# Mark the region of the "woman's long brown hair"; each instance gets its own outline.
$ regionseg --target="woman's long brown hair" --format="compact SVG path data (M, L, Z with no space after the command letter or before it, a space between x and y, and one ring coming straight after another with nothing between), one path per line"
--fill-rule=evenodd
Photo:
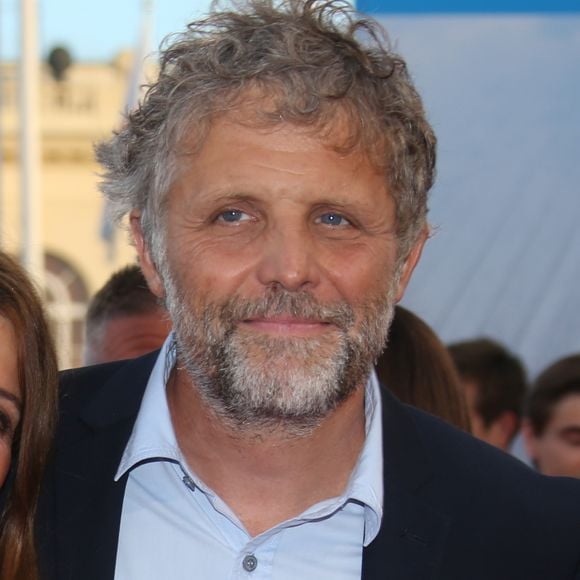
M13 445L11 476L0 521L0 579L5 580L34 580L38 578L34 531L34 518L43 474L50 452L56 421L57 393L57 363L54 346L39 295L21 267L12 259L0 251L0 314L12 323L17 339L18 372L23 406L20 424Z
M470 431L470 422L459 377L451 357L444 345L428 324L412 312L400 306L396 306L386 349L377 362L376 369L379 380L393 392L402 401L433 414L466 431Z

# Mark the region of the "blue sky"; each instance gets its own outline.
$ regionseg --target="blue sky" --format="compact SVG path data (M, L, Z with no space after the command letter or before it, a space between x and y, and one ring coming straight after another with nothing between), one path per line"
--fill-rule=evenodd
M56 43L67 46L76 60L111 60L121 49L133 47L139 38L141 0L101 0L97 1L45 0L38 0L39 12L39 28L41 49L44 56ZM156 49L161 39L169 33L179 31L189 21L206 11L210 0L154 0L153 5L154 37L152 49ZM13 58L18 54L19 22L19 0L0 0L0 53L3 58Z

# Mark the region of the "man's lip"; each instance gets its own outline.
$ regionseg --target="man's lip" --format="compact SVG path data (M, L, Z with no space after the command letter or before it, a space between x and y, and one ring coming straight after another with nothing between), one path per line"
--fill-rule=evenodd
M270 317L261 317L251 318L243 320L244 323L261 323L284 324L297 324L312 325L329 324L326 322L318 319L302 318L290 316L274 316Z
M299 318L288 316L273 316L275 317L253 318L242 320L243 325L254 330L276 334L316 334L329 328L332 324L319 320Z

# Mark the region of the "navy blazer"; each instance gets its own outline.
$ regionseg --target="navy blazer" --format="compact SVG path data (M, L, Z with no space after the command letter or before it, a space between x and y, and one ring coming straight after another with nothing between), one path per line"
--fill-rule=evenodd
M383 394L383 421L385 501L383 521L378 537L363 551L363 580L580 580L580 481L540 476L520 462L429 415L402 404L385 390ZM113 580L123 498L127 476L115 483L113 479L134 423L157 352L138 359L63 372L60 426L53 460L48 470L39 506L37 529L42 580Z

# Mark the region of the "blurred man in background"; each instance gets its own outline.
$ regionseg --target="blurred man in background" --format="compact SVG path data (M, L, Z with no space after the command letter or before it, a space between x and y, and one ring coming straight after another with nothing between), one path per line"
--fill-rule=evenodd
M534 385L527 404L526 415L522 429L528 452L538 470L545 475L567 476L580 478L580 354L561 359L550 366L540 374Z
M450 344L448 348L461 378L470 417L473 435L490 444L507 451L511 442L519 428L526 389L526 375L524 367L518 358L498 342L484 338Z
M138 265L130 265L115 273L95 295L89 305L86 320L85 364L95 364L137 357L160 348L168 334L171 326L165 310L150 290Z

